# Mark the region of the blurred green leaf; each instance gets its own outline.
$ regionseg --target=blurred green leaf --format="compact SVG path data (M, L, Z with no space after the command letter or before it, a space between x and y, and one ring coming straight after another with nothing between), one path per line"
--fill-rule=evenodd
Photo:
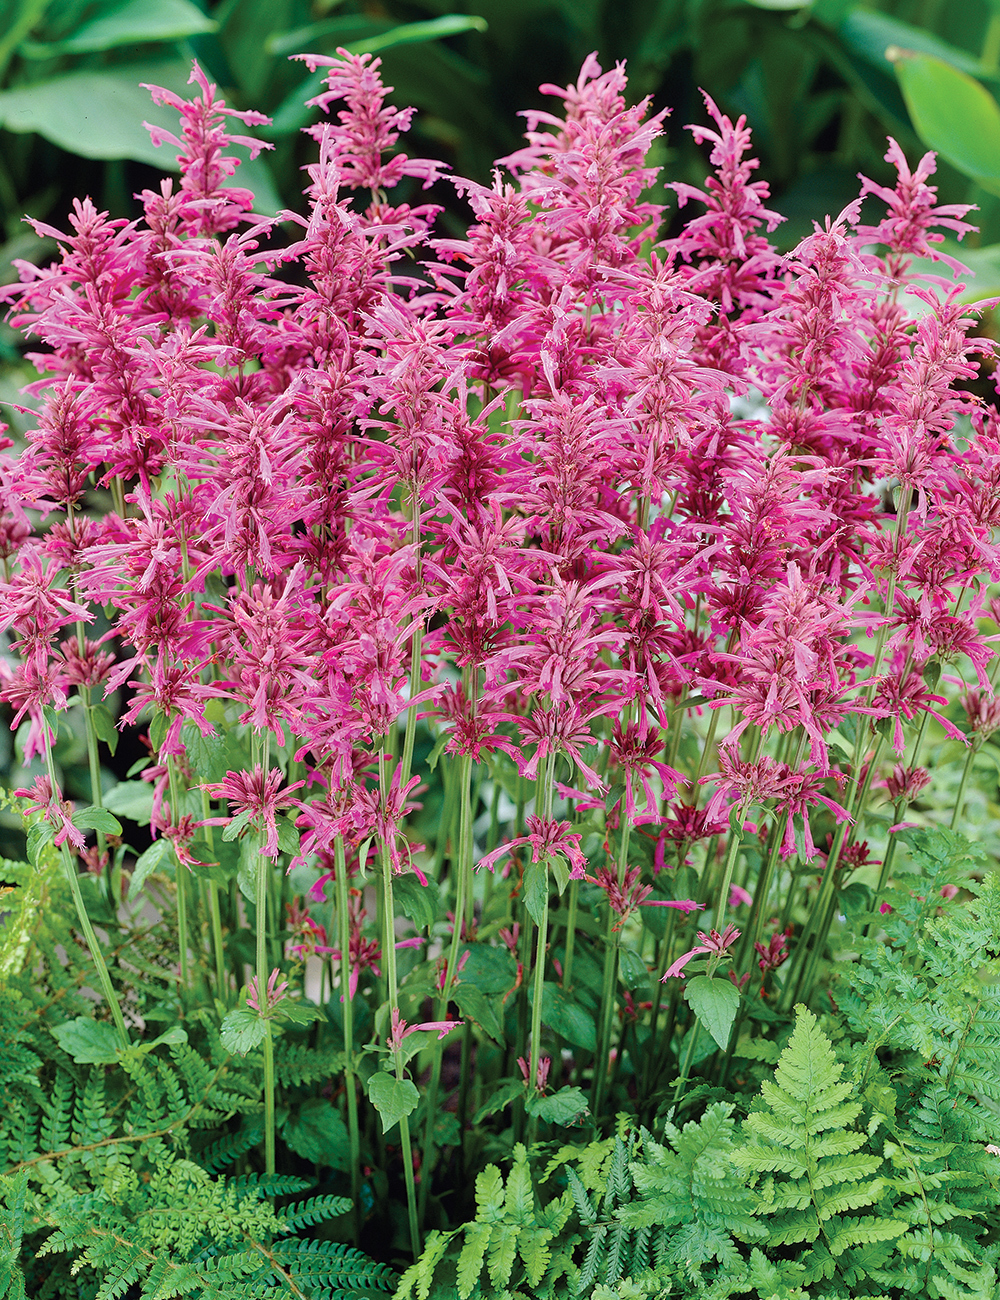
M104 71L74 72L0 93L0 125L15 133L37 132L58 146L89 159L131 159L167 170L176 170L176 162L169 149L155 149L143 124L144 120L169 130L177 130L177 113L167 107L155 106L140 82L162 85L181 94L186 87L189 66L179 61L163 64L137 64Z
M890 62L886 57L886 50L893 46L932 56L972 76L991 75L974 56L940 39L930 32L882 13L854 8L839 26L838 34L847 46L876 68L886 70Z
M58 42L46 43L25 41L18 47L18 53L30 59L49 58L69 54L100 52L125 45L181 40L187 37L217 30L217 24L188 0L127 0L127 2L84 23L69 37Z
M347 41L378 34L392 28L391 21L370 18L366 15L348 15L309 24L290 31L273 33L265 43L265 51L276 58L305 52L312 46L342 45Z
M929 55L894 48L892 61L913 123L921 140L990 192L1000 194L1000 105L980 83L949 64Z
M357 41L347 47L351 53L372 53L402 45L428 42L469 31L485 31L487 27L486 21L479 17L451 14L432 20L398 26L380 35Z

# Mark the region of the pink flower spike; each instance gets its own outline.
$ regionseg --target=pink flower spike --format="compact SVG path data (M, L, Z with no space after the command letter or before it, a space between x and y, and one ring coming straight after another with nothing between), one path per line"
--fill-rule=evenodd
M741 906L748 906L752 905L753 899L746 889L733 883L730 890L729 903L729 908L735 908Z
M551 1057L540 1057L535 1074L534 1085L538 1092L544 1092L547 1085L547 1080L551 1064ZM532 1072L528 1061L523 1057L519 1057L517 1062L525 1082L530 1086Z
M879 907L880 914L885 915L893 911L892 907L887 903L882 903Z
M252 977L248 986L246 999L248 1007L265 1015L269 1015L283 999L289 986L287 980L283 980L279 983L281 972L276 968L270 973L265 993L265 1005L262 1009L260 1002L260 991L257 976Z
M229 772L222 782L204 784L199 786L215 798L226 798L236 808L233 816L204 819L201 825L229 825L243 816L242 826L252 823L267 833L262 851L265 857L276 858L279 850L276 816L280 809L299 805L299 801L290 797L290 792L304 785L305 781L299 781L279 791L282 778L280 771L273 769L266 771L258 764L248 772Z

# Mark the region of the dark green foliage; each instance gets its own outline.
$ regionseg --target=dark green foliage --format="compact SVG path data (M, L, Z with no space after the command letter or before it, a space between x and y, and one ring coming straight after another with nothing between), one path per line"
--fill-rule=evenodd
M216 1032L206 1033L204 1056L175 1029L155 1051L145 1043L119 1053L116 1068L75 1062L44 1024L43 1011L28 992L11 983L0 994L0 1295L16 1300L28 1295L44 1300L116 1300L124 1296L153 1300L186 1295L232 1300L278 1293L341 1300L387 1294L396 1280L391 1270L341 1242L293 1236L349 1212L352 1203L342 1196L322 1195L286 1202L307 1190L310 1183L287 1175L218 1175L259 1144L259 1083L256 1063L227 1055ZM304 1055L296 1052L298 1077L311 1073Z
M423 1300L494 1296L514 1300L626 1299L873 1300L990 1300L997 1295L1000 1248L1000 1002L996 978L1000 948L1000 879L991 872L978 886L969 877L980 855L962 837L936 830L910 835L911 861L887 896L893 912L856 921L871 930L836 988L838 1014L821 1019L808 1007L798 1006L790 1038L786 1021L772 1016L771 1037L745 1040L736 1055L774 1064L741 1124L733 1102L712 1100L699 1119L680 1128L666 1120L655 1134L621 1120L615 1137L560 1149L546 1161L518 1146L507 1182L493 1165L478 1177L476 1219L453 1233L433 1235L418 1264L406 1272L398 1295ZM952 883L975 894L967 903L947 901Z

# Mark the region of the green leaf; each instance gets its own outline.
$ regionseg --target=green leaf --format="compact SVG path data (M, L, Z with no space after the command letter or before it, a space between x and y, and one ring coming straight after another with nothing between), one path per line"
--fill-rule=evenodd
M353 42L345 47L351 54L372 53L402 45L427 42L473 30L482 32L487 30L487 23L482 17L452 14L427 21L400 25L382 34Z
M243 809L230 820L222 830L222 841L229 842L235 840L250 822L252 814L249 809Z
M721 1049L725 1050L728 1044L730 1032L738 1010L740 999L740 992L728 978L710 978L706 976L697 976L687 982L685 996L694 1013Z
M52 43L24 42L17 52L28 58L50 58L66 54L77 54L103 51L122 46L154 42L170 42L216 30L217 25L188 0L127 0L123 4L82 24L66 39Z
M155 148L143 124L144 120L176 133L178 124L176 111L153 104L140 82L162 85L178 93L184 93L188 66L180 61L166 64L127 65L113 69L73 72L0 93L0 125L13 132L36 132L67 151L92 159L132 159L165 170L178 170L173 152Z
M300 833L288 817L278 817L276 823L278 838L278 845L280 850L293 856L298 854L300 850Z
M507 946L495 946L485 943L473 943L464 948L460 959L460 982L474 985L485 994L495 995L508 993L515 985L517 974L517 965Z
M102 703L97 703L91 707L89 713L98 739L106 743L112 755L116 752L119 736L119 732L108 707Z
M409 1115L415 1110L419 1102L419 1094L415 1085L408 1079L401 1079L382 1071L377 1071L371 1077L368 1084L368 1097L381 1116L383 1134L388 1132L400 1119Z
M285 1142L296 1154L313 1163L329 1167L341 1172L350 1170L350 1145L348 1131L338 1109L327 1099L320 1097L307 1098L283 1125L282 1134Z
M122 834L122 826L118 819L107 808L91 806L77 810L73 816L73 825L80 829L91 829L118 836Z
M548 899L548 870L546 860L539 862L529 862L523 872L523 900L526 909L536 925L540 925Z
M169 717L161 711L155 711L149 725L149 739L154 751L158 754L164 743L169 727Z
M543 985L542 1008L542 1020L569 1042L588 1051L596 1050L596 1029L593 1015L569 998L559 986L548 981Z
M811 0L745 0L745 2L755 8L774 11L791 11L804 8L811 4Z
M196 724L188 723L182 729L182 741L185 747L188 763L201 781L213 783L222 782L232 768L234 759L238 761L240 756L237 748L230 745L228 735L221 736L215 731L203 735Z
M54 841L55 829L47 819L32 821L27 832L27 844L26 851L29 862L36 868L39 864L39 858L43 848Z
M250 902L256 904L256 884L258 865L258 846L254 837L246 837L239 843L239 855L237 871L237 884L245 899Z
M154 793L151 783L140 781L126 781L114 787L104 795L104 807L120 817L125 817L141 826L149 824L151 819Z
M53 1028L53 1033L61 1048L65 1051L79 1064L110 1064L116 1062L118 1049L121 1045L117 1031L110 1022L96 1021L86 1016L80 1016Z
M491 1003L479 988L462 980L455 986L452 997L459 1007L463 1015L468 1017L477 1023L489 1037L502 1044L505 1040L502 1023Z
M972 76L981 77L989 72L980 61L965 51L942 40L931 32L886 14L854 6L839 25L838 34L843 42L872 66L886 72L889 61L885 52L893 46L918 53L930 55Z
M376 35L391 27L391 23L385 20L371 19L357 14L325 19L291 30L272 33L265 43L265 51L272 56L281 58L311 50L315 52L318 46L332 44L343 45L345 41Z
M305 1025L326 1019L326 1013L322 1008L308 1001L285 997L278 1005L274 1013L274 1019L283 1020L295 1025Z
M924 142L985 189L1000 196L1000 107L990 93L976 80L942 60L929 55L893 48L890 52L902 93L917 133Z
M619 950L619 972L622 983L630 991L639 988L647 982L649 974L646 964L639 955L632 950L623 946Z
M266 1020L259 1013L248 1008L239 1008L227 1013L222 1022L220 1038L223 1046L227 1052L243 1055L263 1043L266 1033Z
M152 843L138 858L130 880L128 897L130 901L137 897L149 876L159 868L173 862L173 847L169 840L161 838Z
M414 873L408 873L395 878L393 882L394 897L404 915L413 922L418 931L430 931L436 917L438 908L439 894L437 883L429 879L425 887Z
M525 1094L525 1083L521 1080L505 1080L494 1087L489 1098L473 1117L473 1128L477 1127L487 1118L505 1109L517 1098Z
M528 1115L562 1126L567 1126L578 1122L587 1112L587 1098L579 1087L572 1086L562 1088L550 1096L545 1097L529 1096L524 1105Z

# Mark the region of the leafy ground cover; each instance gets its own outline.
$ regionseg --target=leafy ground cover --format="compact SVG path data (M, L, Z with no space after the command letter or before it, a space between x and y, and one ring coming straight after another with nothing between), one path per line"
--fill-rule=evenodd
M673 183L687 225L665 240L649 157L664 119L593 58L529 120L524 147L502 161L492 185L448 179L474 215L466 238L439 235L419 188L444 180L441 164L401 151L411 114L388 104L377 59L345 52L305 59L324 75L304 212L286 244L234 179L233 143L258 153L262 115L227 108L197 64L190 98L153 88L180 123L151 137L178 157L180 179L143 192L144 219L126 223L78 200L68 232L35 223L59 254L6 291L12 322L36 347L26 431L4 449L0 487L2 699L10 710L17 768L5 805L26 827L3 870L0 1286L11 1296L514 1296L991 1297L997 1288L998 914L995 850L1000 439L988 376L994 353L963 294L968 276L940 242L969 232L966 206L937 203L930 154L913 167L890 140L895 186L860 185L885 214L862 223L858 199L783 257L745 129L709 100L693 135L711 148L705 186Z

